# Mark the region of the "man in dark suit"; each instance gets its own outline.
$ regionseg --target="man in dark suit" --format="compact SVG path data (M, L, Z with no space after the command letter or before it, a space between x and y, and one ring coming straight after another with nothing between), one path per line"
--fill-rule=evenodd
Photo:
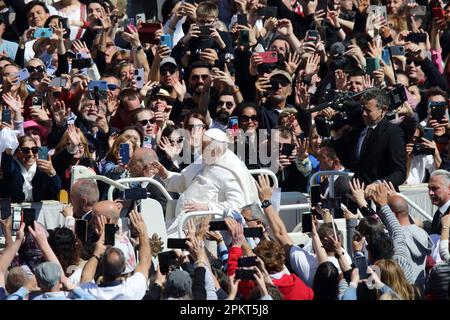
M389 104L389 98L384 90L376 88L372 88L363 94L360 101L363 109L362 116L365 127L361 128L354 128L340 137L334 137L332 143L336 151L344 166L348 168L355 173L355 177L364 182L369 190L373 189L375 184L383 180L390 181L396 188L404 182L406 178L406 149L403 131L398 126L391 123L385 117Z
M134 152L129 164L130 169L131 177L153 177L155 174L152 164L153 162L158 161L158 157L155 151L151 149L145 148L140 148ZM164 213L165 215L166 210L167 200L163 193L155 186L153 184L149 184L145 187L150 194L149 198L156 200L161 204ZM160 182L159 177L155 176L154 179Z
M428 185L428 193L431 201L433 205L437 205L438 209L434 215L432 223L424 222L424 229L430 234L441 234L441 230L442 226L441 221L442 216L449 214L450 210L450 172L446 170L435 170L431 175Z

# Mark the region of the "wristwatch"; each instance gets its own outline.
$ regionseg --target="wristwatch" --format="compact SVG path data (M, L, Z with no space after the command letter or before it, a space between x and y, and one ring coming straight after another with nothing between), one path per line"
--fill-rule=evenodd
M272 204L271 200L263 200L261 206L261 208L265 209L266 208L272 205Z

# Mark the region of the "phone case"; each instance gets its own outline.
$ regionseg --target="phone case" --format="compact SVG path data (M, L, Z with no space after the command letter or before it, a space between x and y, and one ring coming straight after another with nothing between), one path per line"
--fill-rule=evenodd
M366 58L366 73L370 75L373 75L373 72L376 70L380 69L380 63L378 59L379 58L375 58L370 57Z
M257 262L256 261L257 257L255 256L248 256L246 257L242 257L238 258L238 268L245 267L250 267L255 266Z
M267 6L269 7L264 7L257 10L257 15L261 17L277 17L277 7Z
M161 36L160 41L160 45L165 45L169 47L171 50L173 47L173 41L172 36L168 34L165 34Z
M145 13L139 13L141 14L137 14L136 17L136 23L139 24L140 22L145 23L146 21L146 17Z
M167 248L176 249L187 249L188 247L186 243L186 239L168 238L167 241Z
M139 39L140 37L141 42L153 44L159 44L159 38L155 38L155 34L158 29L160 28L160 24L158 23L142 23L138 29Z
M27 230L29 225L30 226L32 227L34 226L34 222L36 219L36 214L35 209L31 208L25 208L23 209L22 210L22 222L26 223L25 224L25 230Z
M262 227L254 227L250 228L244 228L244 236L248 238L261 238L263 234L263 230Z
M25 68L23 69L21 69L18 73L19 81L23 81L29 78L30 76L29 71Z
M277 63L278 61L278 53L275 51L266 51L268 52L264 52L256 53L262 58L263 62L264 63Z
M121 143L119 147L119 152L121 159L122 163L127 165L130 159L130 154L129 156L130 148L129 150L130 145L127 143Z
M304 213L302 215L302 232L304 233L313 231L312 230L312 214Z
M12 118L11 114L11 110L9 109L3 109L2 114L2 119L1 121L5 123L11 123L11 118Z
M238 14L237 19L237 24L240 25L244 25L246 26L248 24L247 15L245 14Z
M104 244L114 246L115 244L115 232L116 232L114 224L105 224L105 240Z
M40 148L39 146L38 157L39 159L44 160L48 160L48 148L45 146L41 146Z
M108 88L107 83L107 81L102 81L104 80L99 81L93 80L89 82L88 87L88 91L95 91L96 86L97 87L99 92L103 91L106 92L107 92Z
M37 38L51 38L53 34L53 29L51 28L37 28L34 32L34 37Z
M239 129L238 117L237 117L234 116L229 118L229 122L228 126L230 130L231 129L235 130Z
M437 120L440 123L445 115L446 109L447 108L446 104L436 104L434 105L430 105L430 113L431 117L433 120Z
M135 73L134 78L135 79L137 88L142 89L142 88L145 84L145 80L144 69L142 68L138 68L140 69L135 69Z
M433 128L429 128L425 127L424 129L423 127L423 137L428 140L431 141L433 141L433 136L434 130Z
M440 20L446 19L445 18L445 13L444 9L443 9L440 7L436 7L432 8L432 10L433 16Z
M0 199L1 218L3 220L8 218L11 214L11 199L9 198L2 198L4 199Z

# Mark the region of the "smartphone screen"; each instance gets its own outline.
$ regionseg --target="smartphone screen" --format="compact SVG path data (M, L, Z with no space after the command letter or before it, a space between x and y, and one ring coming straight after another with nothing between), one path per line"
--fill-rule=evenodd
M263 234L263 228L261 227L255 227L251 228L244 228L244 236L247 238L261 238Z
M225 222L225 221L221 220L223 221L211 221L209 224L209 230L212 231L224 230L228 230L228 228Z
M302 216L302 231L303 233L312 232L312 214L310 213L303 213Z
M187 242L185 241L189 239L182 239L172 238L168 238L167 241L167 248L176 249L187 249L188 247L186 243Z
M119 153L121 158L121 162L124 164L128 164L130 160L130 145L127 143L123 143L119 145Z
M116 229L115 224L105 224L105 239L104 244L114 246L115 244L115 237Z
M25 224L25 230L28 230L28 226L31 226L33 229L34 227L34 222L36 219L36 214L35 209L31 208L23 208L22 211L22 220Z
M257 256L248 256L246 257L242 257L238 258L238 267L240 268L245 267L249 267L256 266L257 262L256 263Z
M254 276L256 272L255 270L249 269L237 269L235 274L235 278L237 279L244 280L254 280Z
M168 274L169 272L169 268L171 257L170 252L163 252L158 254L158 260L160 271L163 274Z
M360 279L367 279L368 275L367 272L367 267L368 267L366 258L363 256L356 256L354 259L355 266L358 268L359 274Z
M76 219L75 224L75 233L80 241L84 242L83 243L87 241L87 220L81 219Z
M0 199L1 218L3 220L7 219L11 214L11 199L9 198L4 198Z

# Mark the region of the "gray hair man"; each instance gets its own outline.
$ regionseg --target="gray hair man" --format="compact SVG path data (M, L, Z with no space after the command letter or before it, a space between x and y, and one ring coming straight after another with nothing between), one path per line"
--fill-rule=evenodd
M428 194L433 205L437 205L438 209L433 216L433 220L431 224L424 222L424 229L430 234L440 234L442 226L441 221L442 216L449 214L450 210L450 171L440 169L435 171L431 174L430 179L428 185Z

